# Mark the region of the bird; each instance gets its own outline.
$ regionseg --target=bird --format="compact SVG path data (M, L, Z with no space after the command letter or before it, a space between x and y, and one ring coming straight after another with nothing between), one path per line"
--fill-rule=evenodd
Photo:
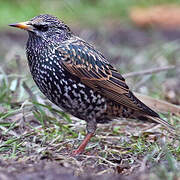
M173 131L174 127L164 120L153 110L138 99L129 88L120 72L114 67L102 53L89 43L74 34L68 25L56 17L48 14L41 14L27 21L18 23L10 24L10 26L22 29L28 32L28 38L26 46L26 54L30 71L33 79L40 90L50 101L59 107L65 112L70 114L78 118L86 121L86 128L87 132L84 139L77 149L72 152L73 155L78 155L84 152L86 146L95 132L98 124L107 123L114 119L121 118L135 119L140 120L158 123L163 125Z

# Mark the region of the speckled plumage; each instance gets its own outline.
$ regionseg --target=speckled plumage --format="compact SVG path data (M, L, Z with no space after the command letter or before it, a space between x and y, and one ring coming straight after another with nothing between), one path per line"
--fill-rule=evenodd
M135 97L126 84L124 79L120 74L106 59L101 53L88 43L73 34L68 26L56 18L50 15L40 15L25 23L25 25L19 24L11 25L27 30L29 35L26 50L29 65L31 73L35 82L39 88L47 98L65 111L87 122L87 129L88 133L94 133L96 128L96 123L104 123L118 117L122 117L136 119L149 120L160 123L166 126L171 127L168 123L160 119L159 115L148 107Z

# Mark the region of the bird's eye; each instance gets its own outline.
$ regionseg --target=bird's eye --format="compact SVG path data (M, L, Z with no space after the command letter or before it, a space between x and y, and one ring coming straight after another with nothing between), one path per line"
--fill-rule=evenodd
M42 31L44 32L48 30L48 25L34 25L36 24L33 25L37 30Z

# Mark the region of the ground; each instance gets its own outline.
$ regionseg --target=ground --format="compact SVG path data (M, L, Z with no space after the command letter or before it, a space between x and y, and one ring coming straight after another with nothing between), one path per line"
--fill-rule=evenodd
M144 122L134 120L120 119L115 120L108 124L99 125L95 136L88 145L84 154L76 157L71 156L72 150L78 146L82 140L85 134L85 122L64 113L57 107L51 104L39 91L32 80L28 68L24 48L27 36L25 32L13 31L0 32L0 42L7 42L0 44L0 103L0 179L6 180L25 179L82 179L108 179L114 177L113 179L178 179L180 176L178 169L180 168L180 141L179 136L175 137L160 125ZM115 22L111 22L103 27L89 29L91 28L72 27L76 34L97 46L119 70L122 74L166 65L173 65L178 66L179 58L179 44L180 32L177 30L145 30L134 27L130 27L122 26ZM166 93L164 90L164 85L169 79L173 79L179 82L178 76L180 75L179 67L171 70L154 74L142 75L128 78L127 82L131 89L155 98L166 100ZM161 117L170 122L174 127L179 128L180 124L180 119L178 115L170 112L160 113Z

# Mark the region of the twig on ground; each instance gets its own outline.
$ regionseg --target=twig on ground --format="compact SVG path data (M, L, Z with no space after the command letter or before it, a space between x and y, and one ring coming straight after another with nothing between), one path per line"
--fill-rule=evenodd
M100 156L96 156L86 155L80 155L83 157L96 159L100 159L105 162L113 166L117 166L117 164L110 161Z
M132 72L123 74L123 77L126 78L137 76L141 75L145 75L149 74L158 73L162 71L164 71L177 68L178 67L180 66L176 66L172 65L171 66L167 66L156 68L145 70L136 72Z
M23 85L23 87L29 95L30 99L35 100L36 100L36 99L32 91L27 85L24 81L22 85Z

